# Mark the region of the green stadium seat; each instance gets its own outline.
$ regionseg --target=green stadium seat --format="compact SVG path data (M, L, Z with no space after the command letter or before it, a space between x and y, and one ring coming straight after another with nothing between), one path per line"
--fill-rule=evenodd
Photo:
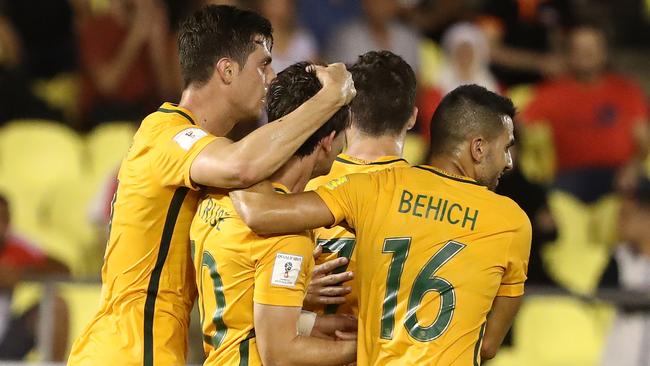
M96 232L89 219L89 211L90 203L99 188L83 179L72 179L70 180L63 180L55 184L47 191L42 204L43 220L42 230L48 235L55 234L66 243L48 243L58 248L47 248L55 251L64 258L74 274L78 276L92 275L97 273L96 265L91 264L98 262L93 257L99 255L94 247L97 243Z
M59 294L67 304L70 316L70 326L68 348L72 345L92 319L98 310L101 293L101 285L93 283L86 284L76 283L63 283L59 285Z
M541 123L531 125L526 125L518 143L520 147L518 161L523 173L530 181L542 184L550 183L553 180L555 172L555 156L553 140L551 128L547 124Z
M42 120L17 120L11 122L0 130L0 165L3 177L12 184L19 184L39 191L62 178L75 178L82 175L82 165L81 160L83 144L81 139L75 131L59 123Z
M569 297L531 297L526 299L515 321L514 328L514 343L520 358L520 365L545 366L593 366L597 364L604 339L602 332L599 328L593 309L580 301Z
M583 294L590 294L595 290L602 271L609 259L611 239L614 235L618 201L613 197L605 197L596 203L589 205L584 203L566 192L554 191L549 194L549 206L558 228L558 237L554 245L544 247L543 258L551 275L561 284L572 291Z
M131 145L136 129L135 124L128 122L114 122L100 125L93 130L88 136L86 142L86 149L88 153L90 172L93 181L99 182L102 181L115 172Z

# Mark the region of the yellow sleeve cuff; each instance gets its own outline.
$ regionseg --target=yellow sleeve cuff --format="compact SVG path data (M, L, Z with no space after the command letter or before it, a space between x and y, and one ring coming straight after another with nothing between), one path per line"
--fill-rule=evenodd
M345 215L342 208L338 203L337 200L330 190L323 185L315 190L315 192L323 201L330 211L334 217L334 222L332 226L334 226L338 224L345 219Z
M501 285L498 290L496 296L513 297L518 297L523 295L524 293L524 284L522 281L521 283L513 284L501 284Z

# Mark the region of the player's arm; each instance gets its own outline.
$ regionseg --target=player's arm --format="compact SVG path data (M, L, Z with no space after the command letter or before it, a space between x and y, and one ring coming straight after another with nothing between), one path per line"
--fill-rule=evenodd
M249 186L266 178L283 165L307 139L335 113L352 99L356 93L351 76L343 64L338 63L326 67L316 66L317 75L323 86L318 93L291 113L254 131L240 141L234 143L226 139L217 139L205 147L192 163L190 173L192 181L201 185L224 188L240 188Z
M344 221L352 228L356 228L357 220L363 219L363 214L367 209L367 205L378 195L380 184L378 178L374 173L354 174L335 179L314 191L285 195L281 195L274 192L270 184L264 182L248 189L230 192L230 197L238 213L250 228L260 234L272 234L296 232L322 227L328 227Z
M297 335L296 326L301 311L300 307L292 307L265 305L255 303L254 308L255 330L257 341L257 347L263 364L268 366L311 365L317 366L340 365L346 364L356 361L356 341L337 341Z
M517 206L515 214L510 218L518 223L511 236L506 255L507 261L504 273L490 312L487 318L487 322L481 349L481 358L490 359L494 357L499 349L503 340L511 326L521 304L524 292L524 284L527 277L527 270L531 245L532 229L528 217Z
M491 310L487 318L487 322L481 349L481 359L486 360L494 358L500 347L506 335L512 324L521 304L523 296L513 297L498 296L494 300Z
M312 191L295 194L279 194L274 192L270 184L264 182L245 190L231 191L230 196L238 213L250 228L258 234L272 234L298 232L314 228L332 226L335 222L335 218L326 204L316 193Z
M631 158L618 172L616 179L616 185L619 190L626 191L634 190L636 186L639 177L643 174L646 162L648 158L650 141L650 129L649 122L645 119L639 119L635 124L632 131L635 144L635 153Z

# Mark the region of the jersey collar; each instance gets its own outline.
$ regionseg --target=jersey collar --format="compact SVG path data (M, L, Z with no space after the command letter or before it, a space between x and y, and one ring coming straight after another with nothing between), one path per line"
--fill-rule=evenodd
M336 161L341 163L355 165L383 165L395 163L401 161L407 164L409 163L406 160L400 157L396 156L384 156L374 160L370 161L356 158L346 154L342 153L337 156Z
M447 172L438 168L432 166L426 165L419 165L414 167L416 168L428 171L440 176L457 181L478 185L484 187L482 184L478 183L475 179L468 177Z
M167 113L175 113L180 115L187 119L191 124L196 125L194 117L190 110L180 107L174 103L166 102L159 107L158 112Z

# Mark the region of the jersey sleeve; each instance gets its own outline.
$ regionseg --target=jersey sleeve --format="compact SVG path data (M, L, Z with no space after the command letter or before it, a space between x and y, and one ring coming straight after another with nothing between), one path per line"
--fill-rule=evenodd
M158 134L153 143L152 150L153 156L151 169L158 177L160 184L164 186L182 186L197 190L199 188L191 181L190 174L191 164L198 154L211 142L218 138L198 127L186 124L166 127Z
M363 173L359 174L352 174L335 179L316 189L315 191L324 202L331 212L335 219L334 226L343 221L347 222L350 228L354 228L358 227L359 221L363 214L366 203L373 199L378 194L377 189L377 184L376 173Z
M531 245L532 230L530 222L523 212L523 216L522 223L515 231L508 249L506 261L506 266L504 274L502 278L501 284L497 292L497 296L515 297L524 295L524 283L527 278L527 271Z
M271 251L270 250L259 259L256 265L255 271L254 302L259 304L281 306L302 307L307 286L311 278L314 262L312 251L313 247L312 241L306 236L293 235L279 238ZM265 241L263 244L268 245Z

